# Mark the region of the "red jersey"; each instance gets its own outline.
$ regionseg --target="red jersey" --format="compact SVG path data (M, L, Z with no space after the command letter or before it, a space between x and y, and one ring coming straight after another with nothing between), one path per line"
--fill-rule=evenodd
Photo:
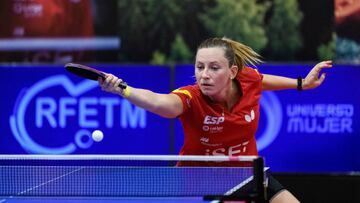
M173 91L172 93L178 95L181 99L183 103L183 113L179 116L184 130L184 144L180 153L182 155L225 155L229 156L250 155L257 155L255 134L258 126L259 116L259 100L261 95L262 81L263 76L253 68L245 67L237 74L236 79L241 90L238 94L242 94L240 98L230 111L224 108L222 105L212 102L209 97L203 95L198 85L186 86ZM236 162L230 162L225 164L225 162L203 162L195 164L180 162L178 166L189 165L216 165L220 166L235 165Z

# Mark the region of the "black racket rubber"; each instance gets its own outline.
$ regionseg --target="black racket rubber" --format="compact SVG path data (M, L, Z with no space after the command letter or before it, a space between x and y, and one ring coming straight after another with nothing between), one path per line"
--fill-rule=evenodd
M68 63L65 65L65 69L71 73L83 78L84 78L97 81L100 76L103 79L105 79L105 73L90 67L84 65L72 63ZM125 89L127 86L128 85L124 82L121 82L119 85L120 88Z

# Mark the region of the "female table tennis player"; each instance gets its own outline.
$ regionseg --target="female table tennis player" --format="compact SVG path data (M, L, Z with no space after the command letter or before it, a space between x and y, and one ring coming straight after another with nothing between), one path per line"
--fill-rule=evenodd
M98 79L103 90L121 95L136 105L164 117L171 118L179 117L184 128L184 144L181 150L181 155L214 155L218 154L229 155L257 155L255 135L258 126L259 114L259 100L262 91L269 90L294 89L303 90L317 87L325 80L325 74L320 74L321 69L332 67L332 61L323 61L314 66L304 79L300 78L295 79L284 77L259 73L256 69L251 68L246 65L254 65L261 62L260 56L249 47L235 41L225 38L210 38L201 43L197 50L195 62L195 70L196 84L179 88L168 94L159 94L145 89L141 89L128 86L124 89L117 87L122 80L111 74L106 74L106 80ZM271 203L290 202L299 202L294 196L272 177L270 177L267 193ZM211 163L216 166L223 163ZM179 167L185 163L178 163Z

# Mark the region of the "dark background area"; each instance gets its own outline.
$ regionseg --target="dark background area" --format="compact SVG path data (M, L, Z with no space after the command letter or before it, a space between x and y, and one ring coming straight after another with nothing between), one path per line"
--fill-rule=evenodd
M353 172L355 173L341 174L323 174L301 173L297 174L289 173L276 173L272 175L286 188L292 193L302 202L310 202L327 203L331 202L346 203L344 202L351 203L360 202L360 172Z
M333 0L315 0L317 1L309 0L299 0L299 6L304 15L303 20L301 24L301 33L303 40L303 47L300 52L298 56L298 61L312 61L317 59L317 49L320 44L325 43L331 40L332 34L335 30L334 19L334 4Z

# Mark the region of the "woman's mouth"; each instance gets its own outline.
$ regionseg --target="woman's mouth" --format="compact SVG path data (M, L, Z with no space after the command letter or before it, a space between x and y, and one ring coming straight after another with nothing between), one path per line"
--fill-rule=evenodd
M212 87L213 85L206 83L202 83L201 86L206 87Z

